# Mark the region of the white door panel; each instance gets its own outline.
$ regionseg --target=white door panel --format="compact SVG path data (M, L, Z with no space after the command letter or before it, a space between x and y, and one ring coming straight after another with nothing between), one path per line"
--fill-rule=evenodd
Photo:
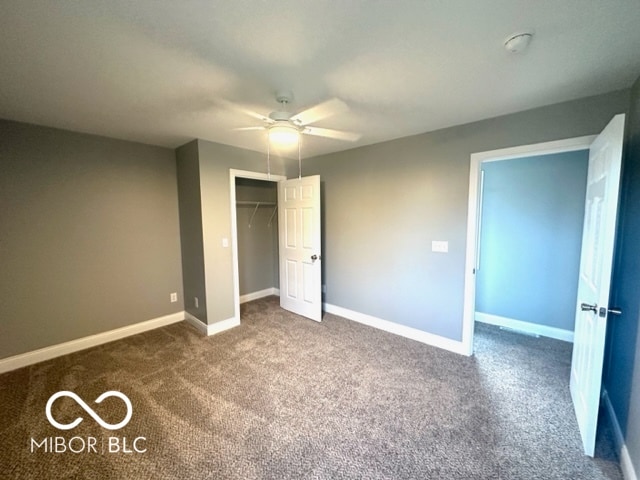
M600 400L605 341L617 213L624 128L624 115L616 115L594 142L590 149L581 257L570 386L575 410L586 455L594 455L596 429Z
M282 308L317 321L321 321L322 313L321 282L321 247L320 176L311 176L303 178L281 181L278 187L279 223L280 287L280 303Z
M297 245L296 241L297 239L297 210L294 208L285 208L285 244L286 248L295 249Z

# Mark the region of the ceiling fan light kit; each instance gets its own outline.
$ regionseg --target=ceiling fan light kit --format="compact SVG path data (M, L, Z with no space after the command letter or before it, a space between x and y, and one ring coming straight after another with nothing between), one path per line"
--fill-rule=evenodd
M286 122L279 121L268 128L268 134L269 142L280 147L292 147L298 144L300 131L298 129Z
M263 121L263 126L242 127L234 129L240 131L267 130L267 172L270 179L271 147L291 149L297 146L298 154L299 178L302 174L301 159L302 134L354 142L361 138L360 134L356 133L310 126L310 124L317 122L325 118L347 111L348 107L344 102L336 98L330 99L293 115L287 109L293 98L292 92L280 91L276 94L276 100L280 105L280 109L272 112L267 116L242 108L235 108L252 117L257 118ZM234 107L228 102L221 102L226 106Z
M506 50L512 53L521 53L526 50L531 41L533 37L533 31L525 31L521 32L515 33L506 38L504 45Z

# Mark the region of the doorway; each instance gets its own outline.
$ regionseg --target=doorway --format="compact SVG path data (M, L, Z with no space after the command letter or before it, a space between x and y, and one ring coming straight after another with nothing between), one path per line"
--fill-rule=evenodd
M278 275L280 279L281 300L279 305L283 308L316 321L322 321L321 266L321 226L320 177L316 175L288 180L283 176L255 172L230 169L230 196L234 303L234 321L240 324L240 278L238 236L238 204L236 194L236 179L260 180L273 183L278 185L276 203L282 203L282 208L277 212L278 250L279 257ZM260 207L260 201L251 201L256 212ZM251 298L244 295L243 299Z
M578 284L589 153L587 149L566 152L497 160L489 159L481 163L477 264L476 275L475 321L522 333L573 342L576 297Z
M587 136L576 138L490 151L471 154L468 215L467 234L467 245L465 269L463 336L462 340L464 354L473 355L473 337L476 312L477 274L480 268L481 254L478 250L480 245L481 233L482 178L482 167L485 163L507 160L577 151L582 150L588 150L596 136Z
M234 317L240 321L240 303L271 295L278 295L278 230L277 207L277 183L287 177L256 172L230 169L230 193L232 252L234 296Z
M525 155L555 153L589 148L586 194L576 308L574 342L571 365L570 391L586 455L593 456L601 391L601 381L607 318L610 313L616 313L620 310L609 305L609 292L613 262L613 254L624 134L625 114L617 114L597 137L574 139L471 155L469 208L465 286L465 303L463 325L463 343L470 355L473 349L473 335L476 300L477 278L480 257L478 253L480 235L479 212L482 198L481 177L481 164L492 158L506 159Z

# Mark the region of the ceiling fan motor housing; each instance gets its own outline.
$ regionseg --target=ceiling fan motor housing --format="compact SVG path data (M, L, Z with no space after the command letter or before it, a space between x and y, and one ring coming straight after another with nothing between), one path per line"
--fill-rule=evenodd
M314 136L356 142L362 135L343 131L310 126L313 123L335 114L348 110L347 104L336 98L330 99L295 114L291 113L289 105L293 99L291 92L276 92L276 99L280 105L280 109L269 113L268 117L254 112L243 110L252 116L263 121L263 126L257 127L238 128L237 130L267 130L271 141L283 143L297 144L301 133Z
M275 121L289 121L292 115L291 113L282 111L274 111L269 114L269 118Z

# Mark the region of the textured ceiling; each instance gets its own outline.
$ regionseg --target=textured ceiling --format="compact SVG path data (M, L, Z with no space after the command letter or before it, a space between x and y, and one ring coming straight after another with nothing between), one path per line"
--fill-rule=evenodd
M199 138L259 151L267 150L264 132L234 132L233 128L260 125L260 121L222 103L226 100L266 115L277 107L274 92L283 88L294 92L294 113L335 96L346 102L351 110L318 122L316 126L360 132L363 138L354 143L305 136L302 153L304 158L627 87L640 75L640 2L636 0L460 0L366 1L280 0L276 1L114 0L3 0L0 6L0 117L4 118L171 147ZM519 55L510 54L501 46L509 33L532 28L536 33L528 51Z

